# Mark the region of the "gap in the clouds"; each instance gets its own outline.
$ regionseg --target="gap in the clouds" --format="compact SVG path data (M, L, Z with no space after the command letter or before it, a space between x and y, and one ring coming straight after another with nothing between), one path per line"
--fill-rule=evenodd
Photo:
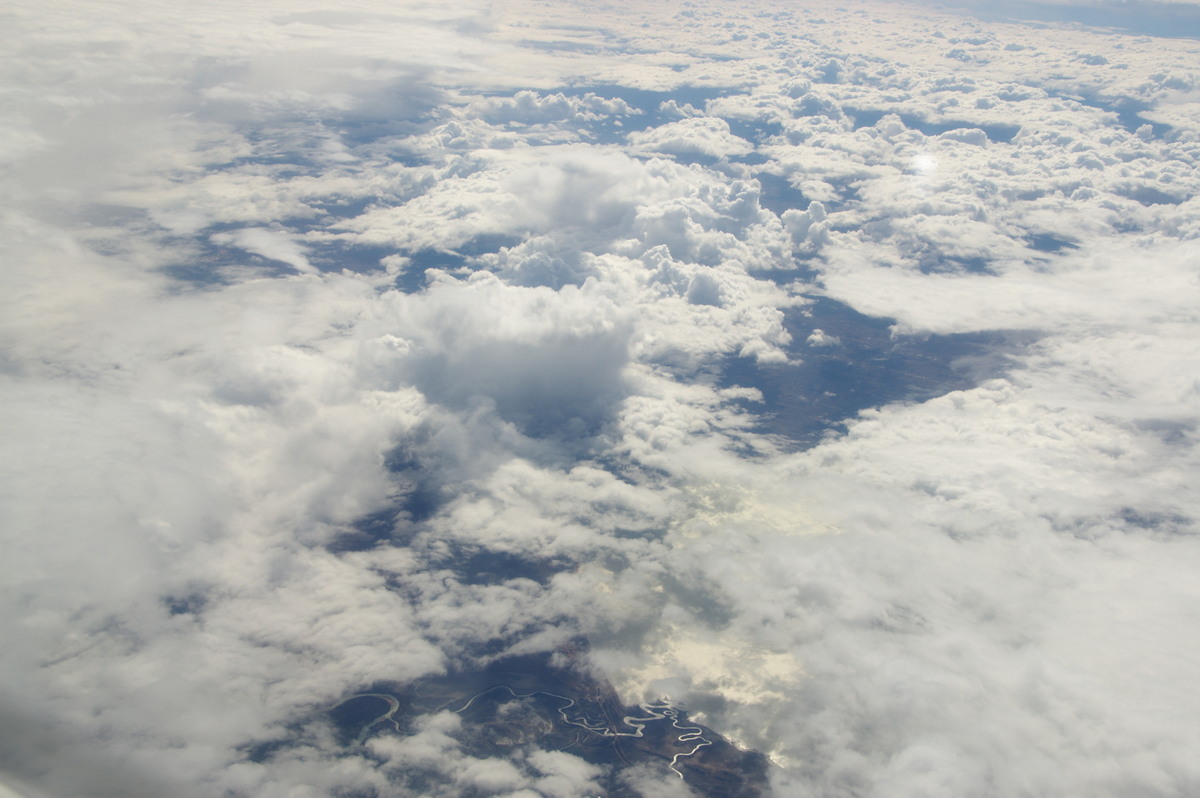
M158 271L176 281L197 288L217 287L231 285L251 278L280 277L296 274L296 269L288 264L248 252L236 246L214 243L209 236L213 233L242 229L244 225L230 223L214 225L207 228L202 236L186 239L177 239L178 250L187 254L186 259L159 267Z
M1115 114L1120 127L1131 133L1136 133L1147 125L1152 139L1163 139L1173 131L1173 126L1145 118L1142 114L1153 107L1148 103L1128 96L1109 96L1063 92L1044 87L1047 95L1060 99L1070 100L1086 106Z
M194 288L226 286L235 282L232 276L222 271L219 265L206 258L200 258L161 267L159 271L171 279Z
M678 778L689 794L754 798L767 790L769 759L757 752L738 748L713 729L689 719L687 709L664 698L634 706L625 705L611 684L591 663L589 642L578 636L562 642L554 651L515 655L511 654L453 665L448 672L424 677L406 684L378 682L346 697L341 703L320 712L320 720L346 748L357 749L373 737L388 734L409 735L426 725L421 720L445 711L459 716L454 728L446 731L463 753L474 760L522 762L536 751L556 751L603 767L593 777L597 791L615 798L630 798L640 794L622 777L628 768L649 769L672 781ZM414 769L401 775L406 794L441 794L428 773ZM269 756L281 746L266 742L243 749L251 756L265 752Z
M769 162L771 158L764 154L756 151L741 155L734 155L729 157L729 161L735 163L744 164L750 166L761 166Z
M1183 421L1172 419L1152 419L1142 419L1136 423L1137 429L1154 434L1164 443L1170 445L1178 445L1186 442L1192 436L1196 435L1198 424L1194 421Z
M328 145L319 140L296 143L274 150L266 149L272 142L265 138L250 143L264 145L265 151L239 156L227 161L208 164L208 169L214 173L238 174L258 176L268 175L278 182L307 178L328 178L332 174L353 172L358 166L355 148L368 148L381 139L397 142L392 146L384 148L384 154L388 161L407 167L425 166L429 161L424 155L407 151L402 147L407 138L424 132L436 123L432 121L418 126L408 126L401 131L393 130L374 137L360 133L356 136L349 135L326 139L335 142L333 152L321 150ZM339 200L335 200L329 207L330 212L336 213ZM376 154L367 149L369 155Z
M388 545L410 545L419 525L434 516L447 500L437 471L423 463L419 454L409 445L401 444L389 451L384 460L383 466L393 477L397 485L396 498L389 506L360 517L337 535L326 545L332 553L360 551Z
M748 274L758 280L763 280L790 291L797 290L802 290L818 281L821 275L819 258L815 256L807 256L793 255L792 262L794 268L766 270L748 270Z
M214 288L224 286L229 286L234 283L233 277L222 271L220 263L206 253L201 256L187 259L180 263L169 263L157 269L176 282L182 283L191 288Z
M678 121L679 116L661 111L662 103L674 101L679 108L689 105L704 113L710 100L734 95L738 90L734 88L715 89L686 86L667 92L646 92L652 98L642 109L646 123L643 128L655 127ZM732 135L749 142L757 147L770 137L781 135L783 131L782 123L769 119L751 119L729 116L719 116L728 126ZM755 166L767 163L770 159L764 154L755 151L749 153L718 158L700 155L676 153L672 155L677 161L687 164L694 163L711 167L725 160Z
M390 123L357 123L343 119L340 123L339 136L341 143L352 149L372 145L377 143L386 147L387 159L406 167L420 166L429 162L425 156L407 151L401 148L386 145L393 142L399 144L414 136L419 136L443 121L443 117L431 109L427 119L402 124Z
M355 197L348 197L336 195L320 198L306 198L306 204L323 214L324 218L318 220L323 224L327 223L331 218L340 219L347 219L356 217L362 214L373 204L380 199L374 195Z
M786 311L785 326L794 339L788 354L797 363L760 365L751 358L729 357L723 365L721 387L742 386L760 389L764 401L749 408L761 416L764 430L783 437L800 449L814 447L830 434L836 434L860 411L897 402L920 402L956 390L968 389L989 378L1003 374L1010 365L1008 354L1017 348L1019 335L1003 332L893 337L891 329L894 319L869 317L834 299L818 295L810 305Z
M495 254L505 248L509 248L518 245L525 239L521 236L502 233L486 233L475 236L458 247L456 252L467 258L474 258L489 254Z
M774 120L754 119L743 119L735 117L721 117L729 125L731 133L736 136L755 143L761 143L764 139L783 134L783 124Z
M733 95L738 89L731 87L711 87L683 86L663 91L642 89L610 84L559 87L538 91L539 96L544 97L560 94L566 97L579 98L591 95L607 100L623 100L635 113L604 115L573 123L571 127L595 144L623 145L629 133L648 129L679 121L681 117L678 112L663 110L663 104L673 101L678 109L691 106L703 114L709 100ZM773 120L721 117L729 126L732 134L758 145L767 138L782 133L783 125ZM655 153L653 157L669 157L685 165L695 164L713 168L727 161L751 165L762 165L770 159L757 151L725 158L695 153ZM481 96L503 98L516 96L507 92L485 92Z
M1177 512L1159 510L1139 509L1131 507L1126 507L1119 510L1118 517L1129 526L1144 532L1153 532L1169 535L1194 535L1197 531L1196 520Z
M408 258L408 263L396 279L396 287L404 293L417 293L426 286L426 269L437 269L453 272L468 266L471 261L484 255L499 253L503 249L518 245L524 238L507 234L482 234L472 238L453 250L434 249L430 248L412 251L402 251L401 254Z
M269 761L273 756L294 744L293 740L289 738L257 741L240 746L238 750L246 760L252 763L259 764Z
M391 693L396 692L396 686L391 684L378 684L370 686L367 690L344 701L328 711L329 717L335 728L340 744L347 746L357 743L369 733L385 731L390 727L397 732L408 732L409 728L400 726L398 722L393 726L380 721L391 716L392 701L396 700Z
M721 172L721 166L729 161L726 157L694 152L654 152L653 157L670 159L683 166L700 166L710 170Z
M326 546L327 550L335 554L359 551L365 551L384 545L400 545L407 542L406 538L411 538L411 522L416 520L410 510L413 501L411 495L395 506L363 516L335 536ZM416 503L434 505L430 497L423 495L416 499ZM410 533L400 538L400 531L408 529Z
M344 270L362 274L380 271L384 268L381 262L383 258L396 253L392 247L354 243L350 244L342 241L317 241L303 244L309 253L309 261L322 272L340 272Z
M983 275L996 275L997 273L990 267L988 259L981 256L966 257L941 255L940 253L931 253L926 257L922 257L918 264L919 271L924 274L943 274L964 273Z
M398 516L412 523L420 523L432 517L447 500L436 470L431 468L422 461L421 456L408 446L400 445L391 450L384 459L384 468L406 485L397 504Z
M781 216L785 211L793 209L802 211L807 209L811 201L801 190L792 185L786 177L768 172L760 172L755 175L760 185L759 203L761 207Z
M529 39L523 39L516 42L517 47L536 51L577 53L583 55L592 55L615 54L615 49L582 42L567 40L556 40L552 41Z
M575 563L563 558L536 558L515 553L479 547L450 544L446 557L431 562L430 566L435 569L443 569L453 572L462 583L468 585L496 585L519 579L526 579L544 586L557 574L575 567Z
M408 263L398 274L393 285L404 294L420 293L427 285L426 269L435 269L453 271L463 266L468 257L454 252L430 249L407 253Z
M242 229L243 225L221 224L207 228L203 236L180 242L179 250L190 251L190 256L184 260L161 267L159 271L175 280L196 287L214 287L230 285L248 278L283 277L296 274L296 268L289 264L249 252L236 246L215 244L209 239L210 233ZM381 271L383 258L397 253L393 247L359 244L340 241L306 241L301 245L310 263L322 272L339 272L346 270L362 274ZM398 281L415 279L421 281L411 291L419 290L423 285L423 269L414 276L402 273Z
M1184 198L1163 191L1153 186L1145 185L1127 185L1115 189L1115 193L1126 198L1131 199L1145 206L1160 205L1178 205L1184 203Z
M907 114L890 109L858 109L845 106L844 111L853 118L855 130L873 126L885 116L892 114L897 115L907 128L921 132L925 136L932 137L956 130L978 129L982 131L992 143L1010 143L1021 130L1020 126L1011 124L946 120L939 122L933 122L912 114Z
M1024 240L1030 248L1038 252L1055 253L1067 249L1075 249L1079 247L1078 243L1051 233L1037 233L1026 236Z
M274 126L265 124L240 127L238 131L249 152L235 156L227 161L206 164L209 172L246 172L260 176L265 173L276 179L283 180L302 177L315 177L327 174L331 165L328 159L320 157L332 137L322 121L311 119L290 119L288 124Z
M391 139L399 139L423 133L440 122L448 102L446 91L413 74L368 88L359 84L353 107L342 109L328 116L290 116L286 114L240 128L239 132L255 151L249 157L235 159L227 165L253 165L302 167L322 172L342 163L341 145L353 148Z
M847 209L861 201L861 194L862 186L865 181L861 176L852 175L844 177L827 177L825 181L833 190L835 196L831 198L820 199L827 212L832 213Z
M469 266L473 259L519 244L522 238L501 234L484 234L471 239L454 250L425 249L412 251L398 250L391 246L350 243L341 240L304 242L303 246L311 263L323 272L339 272L346 270L362 274L381 271L385 268L383 261L390 256L399 255L408 259L408 263L397 273L394 286L405 294L418 293L427 286L426 270L432 268L455 272ZM234 281L225 270L236 265L257 264L262 268L278 262L246 253L238 248L217 246L201 240L202 255L187 262L168 267L163 271L176 279L198 284L228 284ZM294 273L294 268L283 264L257 276L280 276ZM304 228L302 223L292 220L295 228ZM236 229L235 225L227 225L226 229Z
M600 143L622 143L628 132L656 127L679 120L679 116L661 110L662 104L672 100L679 106L691 105L702 111L709 100L726 96L734 92L734 88L683 86L667 91L656 91L612 84L598 84L563 87L553 90L569 97L581 98L590 93L602 98L623 100L631 107L640 112L637 116L624 118L624 127L612 128L610 122L607 131L608 135L600 138Z
M197 592L184 595L172 595L164 598L163 603L171 616L182 615L198 615L203 611L208 602L208 598L202 593Z

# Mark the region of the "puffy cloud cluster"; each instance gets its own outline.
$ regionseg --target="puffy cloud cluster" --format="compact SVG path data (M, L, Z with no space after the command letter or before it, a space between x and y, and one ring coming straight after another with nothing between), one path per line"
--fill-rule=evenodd
M518 91L512 98L492 98L481 102L475 111L479 116L491 122L503 122L513 124L527 125L550 122L583 123L611 116L627 116L638 113L620 98L606 98L589 91L581 97L567 96L559 92L543 96L533 90Z
M719 117L689 116L684 119L646 130L632 133L628 141L635 151L659 152L680 155L692 154L718 158L749 154L754 148L750 143L732 134L728 122Z
M709 7L588 9L590 29L579 30L577 4L433 7L364 1L334 12L309 4L223 5L185 20L165 4L16 5L0 65L14 110L2 124L0 375L0 525L6 593L0 608L0 782L25 795L592 795L618 788L650 796L688 793L670 769L606 767L529 742L504 755L479 755L452 710L411 717L406 731L345 745L327 711L351 694L588 638L592 664L631 703L669 695L714 729L771 755L777 794L1187 794L1199 782L1195 628L1200 407L1197 333L1198 135L1188 43L998 22L914 6ZM926 400L871 405L807 449L768 431L772 417L862 390L842 370L888 360L905 344ZM930 364L948 336L1004 332L1003 369L953 365L991 377L944 389ZM782 401L772 382L810 357L824 381ZM868 348L832 306L891 321Z

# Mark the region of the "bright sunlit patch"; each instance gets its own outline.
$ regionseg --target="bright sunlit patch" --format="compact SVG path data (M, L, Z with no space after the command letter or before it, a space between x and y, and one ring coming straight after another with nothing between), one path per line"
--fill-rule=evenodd
M749 643L735 633L710 634L689 626L671 624L657 631L654 646L647 661L624 675L620 685L624 695L651 698L664 695L686 701L688 694L711 694L739 704L754 705L783 700L788 690L798 684L804 676L803 664L792 652L767 650Z
M919 176L926 177L935 172L938 166L938 159L930 153L922 152L913 157L910 163L910 170Z

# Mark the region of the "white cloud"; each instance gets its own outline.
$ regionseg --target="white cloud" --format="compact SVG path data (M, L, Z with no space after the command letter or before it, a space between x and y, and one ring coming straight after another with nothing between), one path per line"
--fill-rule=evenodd
M622 370L628 358L630 327L619 307L592 282L579 289L569 285L557 292L543 287L510 287L483 271L462 284L449 279L435 284L419 297L392 294L380 327L408 339L402 358L380 377L412 383L428 398L461 412L486 401L504 418L528 434L581 437L596 433L624 392Z
M722 158L747 154L753 147L746 141L732 134L726 121L718 117L700 117L692 116L651 129L632 133L628 137L629 143L635 151L658 152L679 155L700 155Z
M808 337L806 341L810 346L819 347L827 347L840 345L841 341L837 336L829 335L817 327Z
M226 233L219 233L212 236L214 242L222 244L233 244L253 254L261 256L269 260L279 261L293 267L297 272L310 273L317 271L307 258L303 247L287 234L262 228L248 228Z
M492 98L480 103L479 113L490 121L529 124L552 122L569 122L580 123L611 115L629 116L635 113L628 103L618 98L605 98L589 91L581 97L569 97L559 92L544 96L532 91L518 91L512 98Z

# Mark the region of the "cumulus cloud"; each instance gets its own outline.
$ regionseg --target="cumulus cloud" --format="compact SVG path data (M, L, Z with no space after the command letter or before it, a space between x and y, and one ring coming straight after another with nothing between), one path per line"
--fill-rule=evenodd
M591 121L604 116L621 115L626 116L634 114L635 110L623 99L602 97L592 92L587 92L581 97L567 96L559 92L543 96L533 91L519 91L511 98L493 98L482 102L477 112L485 119L512 123L533 124L548 122L569 122L578 123Z
M486 404L527 434L583 438L598 432L624 394L622 371L627 362L631 328L618 306L594 283L554 291L544 287L510 287L483 271L464 284L450 279L436 283L421 297L394 295L380 326L404 340L387 342L400 356L395 364L383 365L387 377L412 384L431 400L460 411Z
M747 141L732 134L726 121L718 117L690 116L681 120L647 130L630 134L629 143L635 151L659 152L680 155L701 155L719 158L748 154L753 148Z

